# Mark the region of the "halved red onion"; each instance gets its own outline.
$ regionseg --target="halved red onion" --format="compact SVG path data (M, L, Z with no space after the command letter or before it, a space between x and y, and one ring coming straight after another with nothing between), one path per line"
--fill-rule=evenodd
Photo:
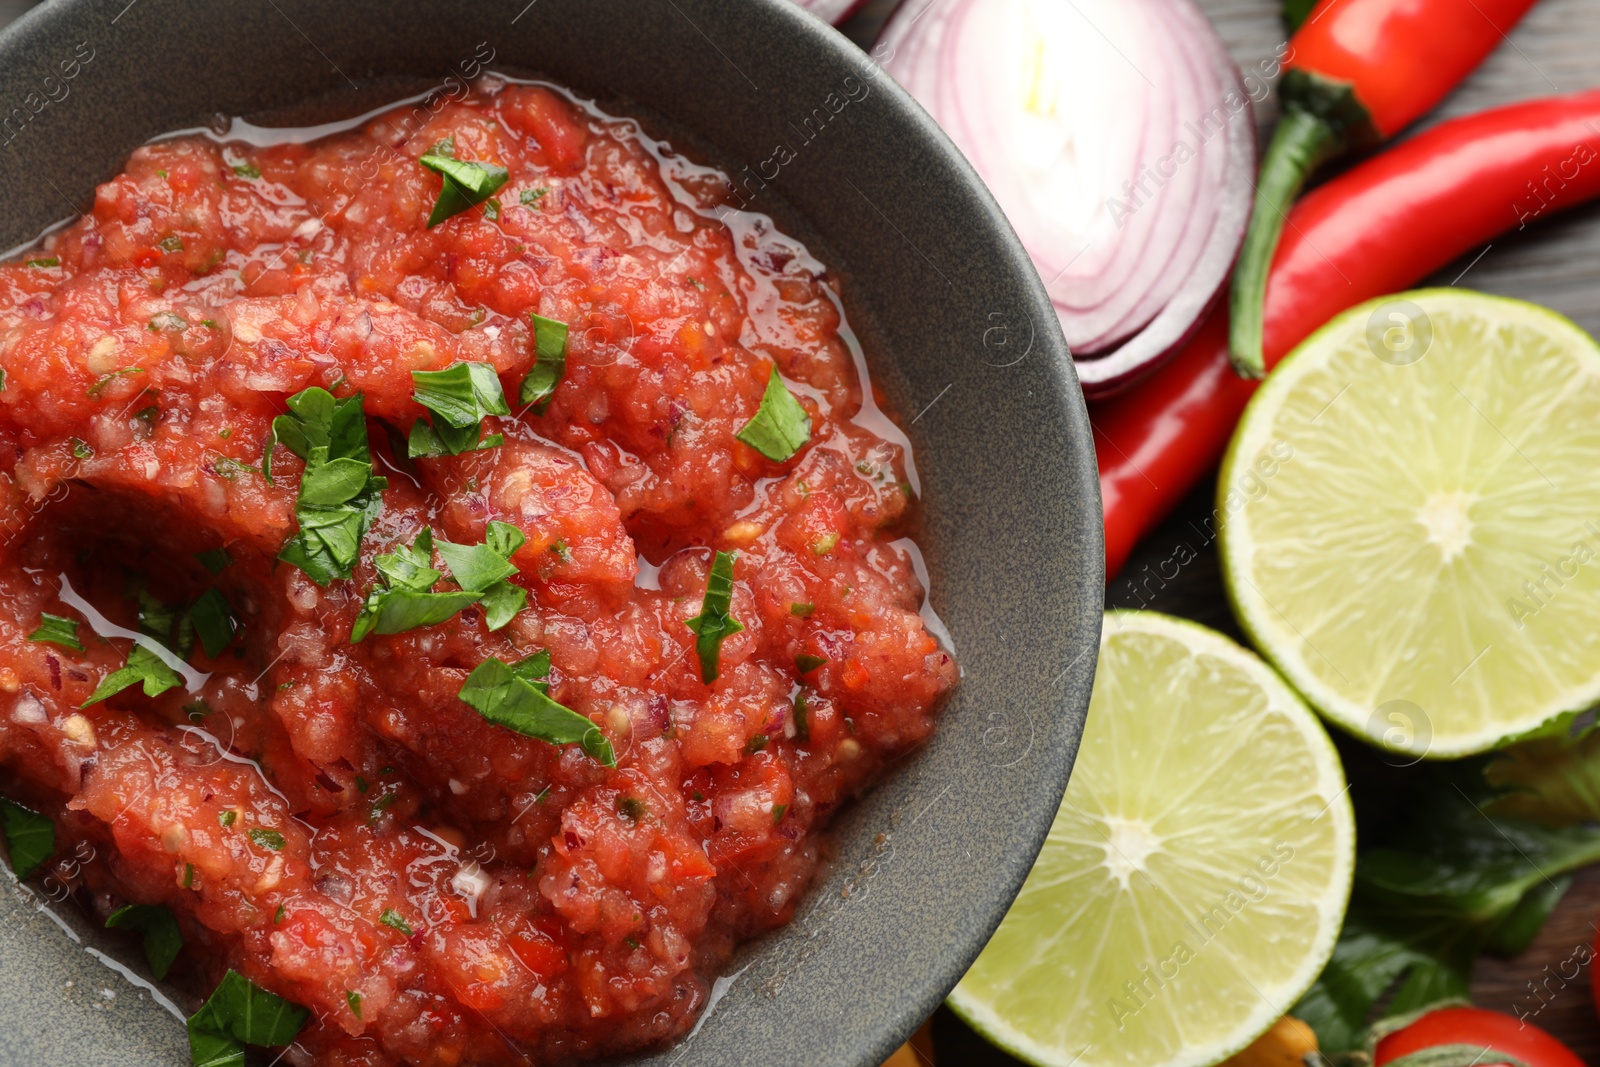
M839 25L847 19L867 1L865 0L795 0L799 5L811 11L819 17L834 25Z
M1085 392L1092 397L1117 391L1157 366L1189 339L1222 290L1244 234L1252 198L1255 138L1250 98L1219 37L1193 0L909 0L890 19L873 53L965 152L1013 224L1045 282L1072 351Z

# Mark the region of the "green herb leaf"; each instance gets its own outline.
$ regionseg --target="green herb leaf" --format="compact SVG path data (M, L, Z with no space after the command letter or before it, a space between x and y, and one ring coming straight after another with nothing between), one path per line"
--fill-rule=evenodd
M805 692L803 688L795 697L793 707L793 719L796 730L796 738L802 743L810 742L809 721L809 709Z
M261 171L253 164L248 162L231 164L231 169L237 176L250 180L255 180L261 178Z
M497 221L501 218L502 205L498 199L491 197L484 203L484 217L488 220L493 221Z
M275 924L280 923L283 921L286 915L286 907L280 903L275 911L274 920L273 920Z
M542 693L548 694L549 686L547 680L552 668L551 656L547 648L508 666L513 676L532 685Z
M262 471L270 478L270 457L274 443L282 443L306 462L295 512L301 528L283 547L278 558L299 568L320 585L349 577L359 557L361 540L382 506L381 492L388 482L373 474L361 394L337 401L328 391L313 386L288 399L290 414L275 418Z
M815 605L812 603L791 603L790 608L790 614L797 617L808 617L815 612Z
M371 591L352 629L351 642L358 643L371 633L395 634L448 621L462 609L478 601L481 594L470 592L419 592L402 588L375 589Z
M788 805L783 804L773 805L772 812L773 826L779 825L788 809Z
M765 734L756 734L749 738L745 746L745 754L749 755L753 755L762 751L766 748L770 740L769 736Z
M280 1046L292 1043L309 1018L309 1011L267 991L230 969L211 996L187 1024L193 1064L197 1067L244 1067L244 1045Z
M393 909L387 909L381 914L379 922L394 929L408 937L413 936L414 932L410 924Z
M237 811L230 809L219 812L218 820L220 825L225 828L231 828L235 823L237 819Z
M535 415L544 414L557 387L564 376L569 328L567 324L530 313L530 318L535 334L536 361L520 387L519 398L522 404L531 406Z
M488 525L485 544L471 546L454 544L441 539L437 543L437 548L455 581L465 590L481 593L496 583L518 573L517 568L508 559L527 539L515 526L492 520Z
M1592 728L1575 737L1567 735L1530 740L1497 752L1485 766L1484 775L1490 785L1504 792L1485 806L1491 813L1527 819L1550 827L1600 820L1600 729Z
M459 362L442 371L413 371L411 375L415 386L414 400L419 404L457 428L477 427L485 416L510 414L499 379L492 364L480 362Z
M165 657L177 658L167 649L159 649L153 642L146 644L142 638L132 649L125 666L107 676L79 708L87 708L135 685L142 685L145 696L154 697L181 684L182 678L173 666L168 663Z
M457 429L442 421L435 426L420 418L413 425L407 440L407 458L433 458L446 455L457 455L472 451L484 450L500 446L505 438L500 434L481 436L481 428L476 426L465 430Z
M1413 779L1411 793L1394 809L1405 814L1358 855L1352 902L1334 955L1316 984L1290 1012L1316 1029L1322 1051L1330 1054L1358 1048L1373 1005L1399 982L1383 1013L1387 1016L1402 1015L1450 998L1466 998L1474 960L1487 949L1524 947L1560 894L1560 876L1600 859L1600 832L1593 828L1548 829L1517 819L1490 817L1481 807L1489 798L1472 765L1430 769Z
M178 253L184 251L184 245L180 236L176 235L171 235L158 241L158 247L162 250L169 253Z
M237 617L227 599L220 591L213 587L196 600L189 610L189 617L208 656L215 660L231 644L238 629Z
M127 904L114 911L105 922L105 928L129 928L142 934L144 952L155 978L163 980L184 943L181 931L171 911L163 906Z
M541 187L539 188L525 188L521 190L519 198L521 204L526 205L536 204L549 192L548 188Z
M82 653L85 649L77 635L78 621L68 617L59 616L46 612L41 612L41 625L26 638L30 641L50 643Z
M484 202L505 184L510 174L504 166L457 160L450 155L431 153L420 158L421 165L440 174L444 180L441 191L427 221L427 228L432 228L453 216Z
M825 657L802 653L795 657L795 662L798 672L802 674L809 673L826 664L829 660Z
M122 377L144 373L144 369L140 367L129 367L119 369L100 376L86 391L86 395L92 398L98 398L110 383Z
M219 574L233 562L231 554L224 548L203 551L196 554L196 559L213 575Z
M53 822L49 818L0 796L0 829L3 833L12 868L18 879L26 879L50 859L55 850L55 830Z
M556 744L579 744L589 756L609 767L616 767L616 759L611 745L599 728L587 718L561 705L501 660L491 657L478 666L468 678L459 694L461 699L488 720L527 736Z
M60 262L59 257L52 256L29 259L25 260L25 265L32 268L41 269L60 267Z
M1315 7L1317 0L1284 0L1282 14L1290 33L1298 30Z
M732 599L734 554L718 551L715 556L708 577L707 590L703 600L701 614L686 621L686 625L697 634L696 651L700 663L702 680L707 686L719 677L721 643L727 637L745 630L744 626L729 614Z
M362 999L360 993L353 991L346 991L346 997L347 1003L355 1016L359 1019L361 1018L361 1007Z
M492 632L503 628L527 605L527 590L507 580L502 580L491 585L482 593L480 605L485 610L485 621L487 629Z
M757 412L736 435L737 439L752 447L770 460L781 462L788 460L810 440L811 418L783 383L778 371L774 366Z
M281 851L286 843L284 835L280 831L264 828L252 828L248 830L248 835L252 842L261 847L274 851Z

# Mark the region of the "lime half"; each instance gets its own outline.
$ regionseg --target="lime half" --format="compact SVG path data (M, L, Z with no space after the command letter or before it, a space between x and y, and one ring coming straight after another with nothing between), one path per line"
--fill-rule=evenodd
M1409 757L1456 757L1486 750L1600 700L1600 347L1570 321L1531 304L1462 290L1437 288L1386 298L1344 312L1301 345L1276 369L1249 404L1224 464L1219 485L1222 565L1237 615L1257 646L1319 711L1344 728Z
M1354 824L1341 765L1322 725L1273 671L1250 652L1204 627L1150 612L1111 612L1106 617L1089 716L1066 796L1027 882L995 935L949 998L953 1009L996 1044L1033 1063L1052 1067L1206 1067L1234 1054L1274 1024L1313 982L1331 954L1347 904L1353 868Z

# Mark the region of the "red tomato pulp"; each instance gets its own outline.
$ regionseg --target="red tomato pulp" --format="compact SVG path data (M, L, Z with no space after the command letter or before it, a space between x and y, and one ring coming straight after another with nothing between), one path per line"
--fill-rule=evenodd
M581 1058L639 1048L686 1032L736 942L786 922L818 864L818 828L893 757L926 738L957 668L925 624L905 524L911 498L904 438L876 412L823 267L763 217L721 210L728 180L550 87L490 80L439 107L403 107L316 142L261 145L189 136L140 149L85 216L0 273L0 792L53 818L59 855L94 856L55 872L103 913L126 901L170 907L186 935L178 970L203 997L228 967L312 1011L290 1061L323 1064L492 1064ZM390 480L351 579L320 586L276 555L293 534L302 461L279 444L269 483L261 463L286 398L312 385L363 399L376 471ZM496 633L473 606L448 622L350 644L350 628L375 577L373 558L430 527L439 538L476 545L496 519L527 537L512 559L530 605ZM186 605L215 585L240 617L241 638L215 659L195 648L182 686L149 698L137 686L80 709L103 679L126 663L141 597ZM493 725L457 697L468 672L491 656L508 660L549 650L551 696L597 723L618 753L618 766ZM517 413L485 421L503 446L410 462L393 443L421 416L410 372L489 362ZM441 180L416 159L448 137L458 159L498 162L511 174L492 202L425 228ZM734 438L756 411L774 366L811 416L810 443L780 464ZM722 642L720 679L702 683L688 621L700 612L713 550L737 551L731 613L745 628ZM529 312L570 324L566 372L544 414L516 410L517 388L535 359ZM29 639L45 612L74 619L85 651ZM195 555L221 547L233 560L213 577Z

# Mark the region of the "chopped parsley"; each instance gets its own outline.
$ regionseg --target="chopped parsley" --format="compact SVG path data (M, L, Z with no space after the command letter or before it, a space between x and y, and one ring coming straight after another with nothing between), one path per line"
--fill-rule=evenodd
M233 641L239 627L237 618L227 598L213 586L200 596L189 609L189 617L207 655L213 659L217 658Z
M787 461L810 440L811 421L808 414L783 383L776 367L774 366L757 412L735 436L739 440L775 462Z
M92 398L98 398L111 383L123 377L145 373L142 367L129 367L119 369L100 376L86 391L86 395Z
M457 160L451 155L436 151L420 157L421 165L441 175L443 182L440 193L427 220L427 228L431 228L487 200L507 182L509 174L504 166ZM448 150L454 152L453 139ZM435 149L445 147L442 141Z
M225 548L218 548L197 553L195 557L212 575L217 575L233 562L231 555Z
M533 205L538 203L550 190L545 187L537 188L525 188L521 190L519 197L521 205Z
M154 976L158 981L165 978L172 963L185 943L173 913L166 906L126 904L114 911L105 922L105 928L126 928L142 933L144 953Z
M358 560L361 540L382 506L381 491L388 482L373 473L361 393L340 401L321 388L311 387L287 399L290 413L275 418L262 469L270 483L272 446L280 442L306 462L295 512L301 528L284 546L277 557L301 569L320 586L338 578L348 578Z
M509 665L496 658L487 659L473 671L460 691L460 698L489 721L530 737L556 744L579 744L588 755L608 767L616 767L616 758L610 742L594 722L548 697L548 683L543 681L549 670L549 654L543 653Z
M72 454L76 459L85 460L92 458L95 454L93 448L85 441L76 437L70 437L69 442Z
M77 635L78 621L67 617L54 615L47 612L41 612L41 625L28 636L26 640L53 644L82 653L85 649Z
M408 937L413 936L414 932L412 927L399 913L392 909L386 909L379 918L379 922L394 929Z
M484 216L487 220L496 221L500 220L502 207L501 202L496 198L492 197L485 201L484 210Z
M192 1060L195 1067L242 1067L245 1062L244 1045L271 1047L287 1045L293 1042L310 1016L307 1010L263 989L230 968L213 993L187 1024Z
M237 818L237 812L231 809L220 812L218 819L220 825L225 828L229 828L233 826Z
M43 257L25 260L25 265L31 268L40 269L55 268L60 266L60 261L59 257Z
M797 739L803 743L808 743L810 740L808 703L804 689L795 695L793 710L793 721L795 726Z
M536 363L522 382L519 395L521 403L531 406L535 415L544 414L557 387L565 374L569 328L567 324L529 312L535 336Z
M281 851L286 843L284 835L280 831L264 828L251 828L247 833L252 842L261 847L274 851Z
M425 528L410 547L402 546L374 560L384 584L372 587L352 629L351 641L356 644L372 632L391 634L446 621L465 607L478 602L484 608L487 627L492 631L504 627L526 605L527 591L507 580L518 571L508 558L526 541L524 535L510 524L490 521L484 544L471 546L439 541L436 546L461 591L432 592L432 588L444 575L431 565L435 544L431 530Z
M231 164L231 168L234 174L249 181L261 178L261 172L259 168L253 164L248 162Z
M725 638L744 630L744 625L729 615L732 600L734 554L718 551L715 555L708 577L707 586L700 615L685 621L685 625L697 634L696 648L702 680L707 686L719 677L721 643Z
M643 800L635 797L624 797L618 799L616 803L618 813L633 822L639 822L647 813L647 806Z
M139 595L139 627L141 632L129 654L124 667L106 676L91 695L80 707L88 707L135 685L141 685L145 696L154 697L181 684L182 679L176 668L182 662L171 649L172 644L182 649L187 640L192 640L192 631L187 629L188 616L165 605L142 590Z
M433 414L431 420L414 422L410 432L407 451L410 458L450 455L495 447L504 442L501 434L482 437L481 419L491 415L509 415L510 411L493 365L480 362L460 362L443 371L413 371L414 400Z
M53 822L47 817L5 798L0 798L0 829L3 833L13 871L18 879L27 879L47 861L55 852L55 830Z

